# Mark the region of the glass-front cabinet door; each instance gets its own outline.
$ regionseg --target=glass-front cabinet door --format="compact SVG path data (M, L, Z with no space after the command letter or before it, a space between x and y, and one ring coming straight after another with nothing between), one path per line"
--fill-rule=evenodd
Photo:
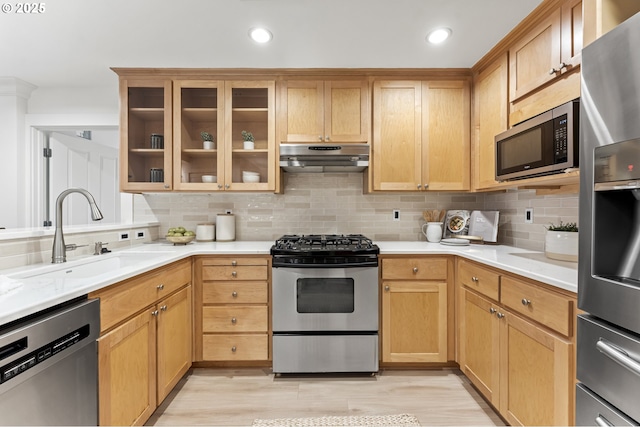
M175 80L174 85L174 119L173 117L175 139L173 156L174 160L174 178L173 185L176 190L197 190L216 191L224 189L224 154L226 149L224 139L224 81L211 81Z
M225 86L225 168L224 183L225 189L234 191L262 191L275 190L275 171L277 166L275 156L275 81L226 81ZM251 134L252 138L246 138L246 134Z
M120 187L121 191L167 191L172 189L172 155L171 80L134 80L120 79L121 144Z

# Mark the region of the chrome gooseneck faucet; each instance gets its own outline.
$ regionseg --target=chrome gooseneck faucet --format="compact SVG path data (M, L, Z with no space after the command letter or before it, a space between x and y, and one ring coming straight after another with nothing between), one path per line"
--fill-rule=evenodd
M62 204L66 196L72 193L79 193L85 196L89 204L91 211L91 216L93 221L97 221L103 219L103 215L97 206L94 198L87 190L79 188L71 188L61 192L56 201L55 232L52 251L52 263L61 263L66 262L66 254L67 246L65 245L62 227Z

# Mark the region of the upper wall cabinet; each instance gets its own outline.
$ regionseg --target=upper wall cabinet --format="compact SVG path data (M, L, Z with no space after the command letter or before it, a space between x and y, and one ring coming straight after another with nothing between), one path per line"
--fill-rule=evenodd
M373 91L373 132L372 189L378 191L421 191L425 190L446 191L469 189L470 145L470 90L468 80L446 81L375 81Z
M171 104L171 80L134 80L120 79L120 131L121 135L120 170L120 191L164 191L171 190L172 176L172 135Z
M507 94L508 78L508 69L507 54L505 53L476 75L474 82L474 113L472 161L473 189L489 189L499 184L495 179L496 166L495 156L495 135L507 130L508 126L508 98Z
M275 81L183 81L179 80L174 83L174 189L179 190L230 191L266 191L275 189ZM242 131L251 132L255 140L252 148L243 144ZM246 182L243 172L253 172L258 174L257 182ZM207 132L213 136L214 142L205 146L201 132ZM214 176L207 178L209 182L203 182L203 175Z
M281 142L320 143L367 142L369 131L368 82L364 80L330 81L290 80L284 80L280 86L280 100L278 117Z
M582 0L568 0L562 6L551 13L533 29L514 43L509 50L510 69L509 96L510 101L514 102L566 73L578 69L581 61L582 37Z

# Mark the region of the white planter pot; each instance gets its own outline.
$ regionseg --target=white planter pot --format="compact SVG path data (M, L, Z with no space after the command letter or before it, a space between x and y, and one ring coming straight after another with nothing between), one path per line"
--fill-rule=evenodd
M548 258L565 261L578 262L578 232L556 231L547 230L545 237L545 254Z

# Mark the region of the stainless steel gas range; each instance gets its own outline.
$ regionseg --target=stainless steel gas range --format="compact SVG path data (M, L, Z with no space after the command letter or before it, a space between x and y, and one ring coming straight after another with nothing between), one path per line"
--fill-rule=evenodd
M379 248L369 239L361 235L286 235L277 240L271 249L273 260L273 311L272 319L273 331L273 373L284 373L378 372L378 260Z

